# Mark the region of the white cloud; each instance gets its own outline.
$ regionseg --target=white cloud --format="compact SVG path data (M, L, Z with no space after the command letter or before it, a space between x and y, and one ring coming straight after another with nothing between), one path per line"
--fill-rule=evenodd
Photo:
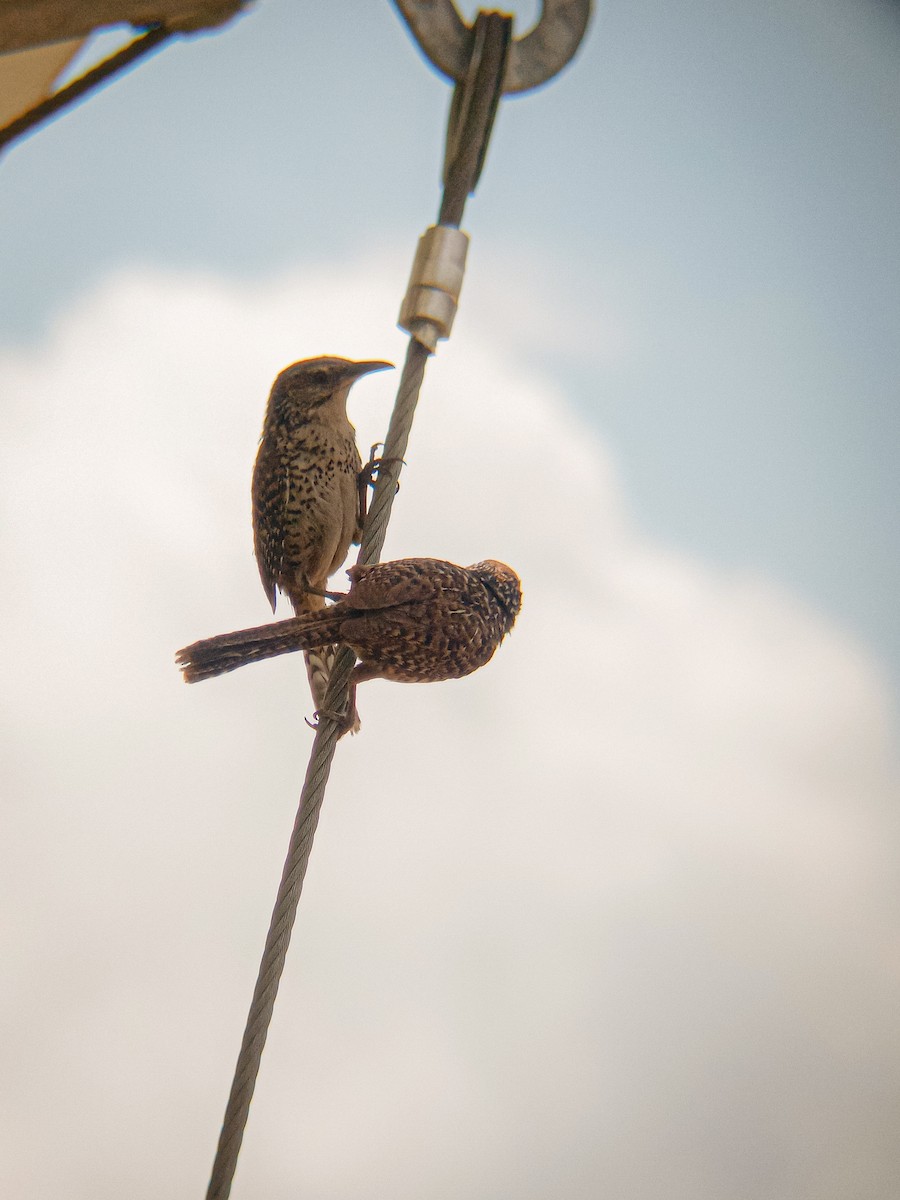
M371 683L360 692L364 732L339 750L242 1156L235 1195L589 1197L832 1200L896 1195L897 1033L896 765L888 736L888 697L865 650L764 578L723 575L649 542L631 526L609 456L549 383L468 320L429 366L386 553L506 559L522 573L526 599L518 627L486 671L458 683L417 688ZM402 360L403 339L391 328L398 297L373 267L251 286L140 274L110 280L37 351L0 361L0 383L11 430L2 449L5 668L4 1027L16 1031L5 1047L0 1094L10 1140L0 1160L2 1192L25 1199L200 1194L211 1158L309 745L302 665L290 657L188 690L172 665L173 650L194 637L267 619L249 535L248 477L268 385L286 361L320 352ZM350 403L364 447L382 436L391 397L389 375L359 383Z

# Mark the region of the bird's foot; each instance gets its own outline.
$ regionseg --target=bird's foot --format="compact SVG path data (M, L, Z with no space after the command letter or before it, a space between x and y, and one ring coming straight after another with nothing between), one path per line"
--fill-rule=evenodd
M354 541L357 545L361 540L368 513L368 499L367 495L368 487L375 487L375 479L379 474L383 466L390 464L405 464L405 459L394 457L376 457L376 450L384 443L375 443L371 447L369 459L358 475L358 532ZM398 480L395 491L398 493L400 485Z
M318 709L313 713L314 721L304 718L307 725L315 731L319 731L322 719L334 722L338 727L338 738L340 739L348 733L355 734L359 732L361 725L358 713L354 704L350 703L344 713L324 708Z
M310 585L305 585L303 590L307 593L325 598L335 602L345 598L345 593L342 593L314 587Z
M379 442L371 445L369 459L360 473L360 484L364 487L374 487L376 478L383 467L395 464L406 465L405 460L397 456L385 457L378 456L376 452L384 444ZM399 491L399 482L397 486Z

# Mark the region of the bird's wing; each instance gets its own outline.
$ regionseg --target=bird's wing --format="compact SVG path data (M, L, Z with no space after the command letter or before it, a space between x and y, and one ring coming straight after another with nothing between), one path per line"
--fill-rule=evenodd
M466 572L461 568L444 560L411 558L369 565L353 565L347 572L351 580L351 587L346 599L348 606L357 609L382 609L404 604L434 600L438 595L463 590L467 581Z
M286 467L263 441L258 454L254 469L252 485L252 518L254 538L254 550L263 587L274 613L276 606L277 587L283 568L284 550L285 511L288 497L289 477Z

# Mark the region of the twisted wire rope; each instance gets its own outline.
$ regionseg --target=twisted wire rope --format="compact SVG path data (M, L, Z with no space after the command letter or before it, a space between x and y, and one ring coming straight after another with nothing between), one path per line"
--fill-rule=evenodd
M350 675L356 659L352 650L343 646L336 655L314 742L260 966L244 1032L207 1193L207 1200L228 1200L257 1077L287 952L339 732L339 720L327 714L343 712L347 705ZM411 337L385 444L357 562L367 565L378 561L383 547L400 472L429 355L427 349Z
M240 1049L207 1194L207 1200L228 1200L261 1060L339 732L339 715L346 710L355 655L348 647L341 647L336 654L312 749L295 822ZM511 36L512 18L502 14L481 12L476 19L472 43L472 73L455 91L448 126L448 152L439 222L459 226L468 195L473 191L481 170L502 89L503 72ZM379 561L430 350L412 336L409 342L357 561L366 566Z

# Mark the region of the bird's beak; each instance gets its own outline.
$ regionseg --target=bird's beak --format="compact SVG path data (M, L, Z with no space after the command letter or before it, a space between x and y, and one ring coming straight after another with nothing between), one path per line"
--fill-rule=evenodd
M363 375L369 373L389 369L394 369L394 364L383 361L373 360L371 361L365 361L355 362L348 365L347 376L353 379L357 379Z

